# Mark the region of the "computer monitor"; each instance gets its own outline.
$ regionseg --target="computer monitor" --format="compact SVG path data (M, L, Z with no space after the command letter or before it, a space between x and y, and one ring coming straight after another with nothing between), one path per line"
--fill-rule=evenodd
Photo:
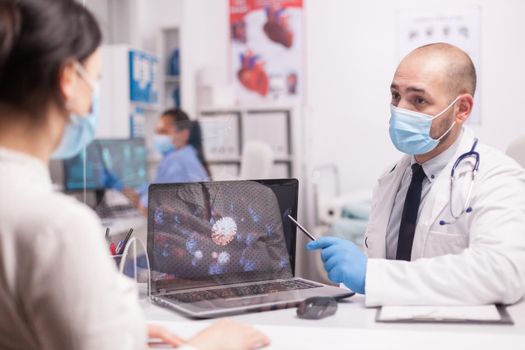
M137 188L148 182L147 171L147 152L143 139L136 138L134 139L101 139L93 141L86 149L85 153L81 152L78 156L64 161L64 169L65 191L76 191L85 189L99 191L106 189L106 182L107 174L109 173L119 179L125 187Z

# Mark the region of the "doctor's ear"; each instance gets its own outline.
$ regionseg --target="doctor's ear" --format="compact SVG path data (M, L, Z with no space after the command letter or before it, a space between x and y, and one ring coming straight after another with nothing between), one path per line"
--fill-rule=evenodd
M456 118L456 122L460 124L464 123L467 120L471 113L473 108L474 102L472 95L468 94L463 94L458 100Z

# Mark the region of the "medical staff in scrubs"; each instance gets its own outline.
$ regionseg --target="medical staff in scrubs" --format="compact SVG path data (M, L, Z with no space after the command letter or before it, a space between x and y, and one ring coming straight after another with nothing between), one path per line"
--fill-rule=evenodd
M192 121L182 109L174 108L165 111L158 120L154 140L155 147L162 156L162 159L159 164L155 178L154 183L167 183L190 182L204 181L209 180L209 169L203 151L201 132L199 123L196 121ZM147 208L147 188L142 188L140 192L140 203L141 207Z

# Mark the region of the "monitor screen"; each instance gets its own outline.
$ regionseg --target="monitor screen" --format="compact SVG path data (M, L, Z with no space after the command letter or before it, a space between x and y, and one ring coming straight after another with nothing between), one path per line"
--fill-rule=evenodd
M279 180L235 181L190 183L182 184L154 184L149 187L148 240L148 250L152 271L152 288L160 289L165 288L175 289L245 282L290 278L294 275L295 255L295 227L287 217L289 214L296 218L298 190L298 182L294 179Z
M108 140L98 140L100 148L102 162L105 167L114 173L117 177L123 183L125 187L136 188L140 187L148 182L147 171L147 152L143 139L117 140L106 139Z
M140 187L148 182L147 171L147 153L143 139L102 139L93 141L86 149L84 160L84 152L73 158L64 161L65 188L67 191L84 190L84 176L85 178L85 185L87 190L102 190L106 188L106 180L108 172L118 179L125 187L136 188Z

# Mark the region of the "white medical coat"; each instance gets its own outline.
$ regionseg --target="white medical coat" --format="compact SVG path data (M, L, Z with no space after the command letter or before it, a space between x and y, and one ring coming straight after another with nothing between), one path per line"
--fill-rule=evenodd
M385 259L385 240L386 230L396 194L403 174L410 161L410 156L403 157L394 168L378 180L373 196L371 214L364 241L368 260L365 291L367 306L392 305L457 305L464 304L515 303L525 294L525 171L514 161L499 151L479 143L476 148L480 155L480 166L474 185L471 203L472 211L454 222L450 212L450 175L453 164L460 155L470 150L474 142L472 131L465 129L455 155L434 182L422 206L416 228L410 262ZM464 205L470 179L473 159L461 163L456 171L459 179L454 186L453 205L456 214ZM441 220L454 223L447 225L440 225Z

